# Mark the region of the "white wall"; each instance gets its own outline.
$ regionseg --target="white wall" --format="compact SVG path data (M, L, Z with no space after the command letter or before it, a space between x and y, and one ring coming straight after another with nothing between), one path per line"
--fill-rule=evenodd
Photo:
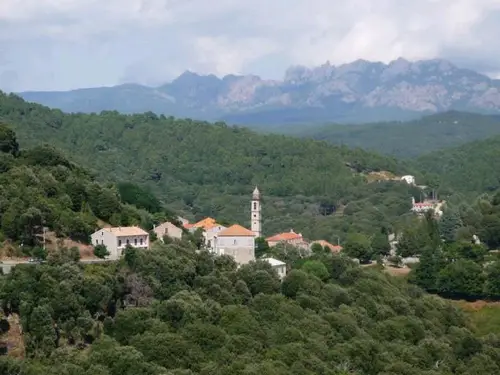
M106 230L101 229L93 234L91 237L93 246L99 245L101 244L105 245L107 249L110 254L108 259L117 259L119 258L117 250L117 243L116 236L110 232Z
M224 254L232 256L238 264L246 264L250 262L255 260L255 238L252 236L241 236L227 237L215 237L215 252L220 255Z
M127 239L130 245L137 248L141 248L145 249L149 248L149 235L122 236L118 237L113 233L102 229L91 235L92 246L95 246L101 244L105 245L110 254L108 259L119 259L121 256L123 251L127 245ZM140 242L141 237L143 241L142 246ZM137 240L137 245L135 241L135 240Z

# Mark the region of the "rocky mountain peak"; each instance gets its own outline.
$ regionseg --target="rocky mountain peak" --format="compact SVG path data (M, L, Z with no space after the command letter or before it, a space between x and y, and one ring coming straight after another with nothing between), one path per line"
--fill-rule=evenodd
M273 123L331 121L351 122L407 119L425 114L454 109L458 110L500 113L500 83L482 74L458 67L446 60L438 59L415 61L399 58L388 63L372 62L361 59L336 66L328 62L316 67L292 66L287 69L282 80L264 80L254 75L230 75L220 78L214 75L201 75L188 70L171 82L160 87L123 90L115 98L107 93L105 103L94 103L96 97L102 97L88 90L56 95L30 92L23 95L26 99L62 109L69 108L73 111L91 111L93 105L100 110L104 107L129 112L128 103L134 103L134 109L158 111L165 101L164 114L178 115L208 119L226 119L231 122L244 123L269 122Z

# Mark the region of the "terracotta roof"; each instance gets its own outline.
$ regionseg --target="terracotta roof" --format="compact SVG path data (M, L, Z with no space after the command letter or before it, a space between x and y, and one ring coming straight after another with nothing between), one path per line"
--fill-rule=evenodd
M101 228L113 234L118 237L121 236L128 236L143 235L147 235L148 233L141 228L136 226L131 226L133 227L113 227Z
M302 235L296 233L292 231L291 231L289 232L288 232L277 234L273 236L266 238L266 241L271 242L288 241L298 239L302 239Z
M218 235L218 237L224 237L243 236L250 236L255 237L255 234L251 231L237 224L234 224L228 228L221 231Z
M210 230L211 229L219 226L223 228L225 228L224 226L218 223L214 222L215 223L205 225L203 228L206 230Z
M212 225L216 224L216 223L215 219L208 217L196 223L192 224L192 227L199 228L201 227L202 228L206 229L206 227Z
M327 241L323 240L316 240L318 241L314 241L311 243L311 247L314 244L318 244L322 246L323 247L327 247L333 252L337 252L341 250L342 250L342 246L332 244Z

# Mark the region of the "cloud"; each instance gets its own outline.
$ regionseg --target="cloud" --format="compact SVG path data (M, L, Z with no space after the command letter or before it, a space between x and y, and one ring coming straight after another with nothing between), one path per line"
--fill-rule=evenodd
M272 0L217 0L210 2L194 0L1 0L0 5L0 88L8 90L48 90L107 85L133 81L153 85L165 82L186 70L221 75L231 73L253 73L278 79L289 65L318 65L328 60L333 64L340 64L360 58L387 62L401 56L410 59L445 58L495 76L499 76L500 52L495 39L500 33L500 0Z

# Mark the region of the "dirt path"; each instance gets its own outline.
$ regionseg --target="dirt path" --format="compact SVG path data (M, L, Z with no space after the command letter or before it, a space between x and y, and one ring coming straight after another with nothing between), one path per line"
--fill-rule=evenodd
M8 319L10 325L10 329L6 336L6 338L8 349L8 356L19 358L25 358L25 349L23 337L22 332L22 327L20 323L19 316L16 314L11 314Z

